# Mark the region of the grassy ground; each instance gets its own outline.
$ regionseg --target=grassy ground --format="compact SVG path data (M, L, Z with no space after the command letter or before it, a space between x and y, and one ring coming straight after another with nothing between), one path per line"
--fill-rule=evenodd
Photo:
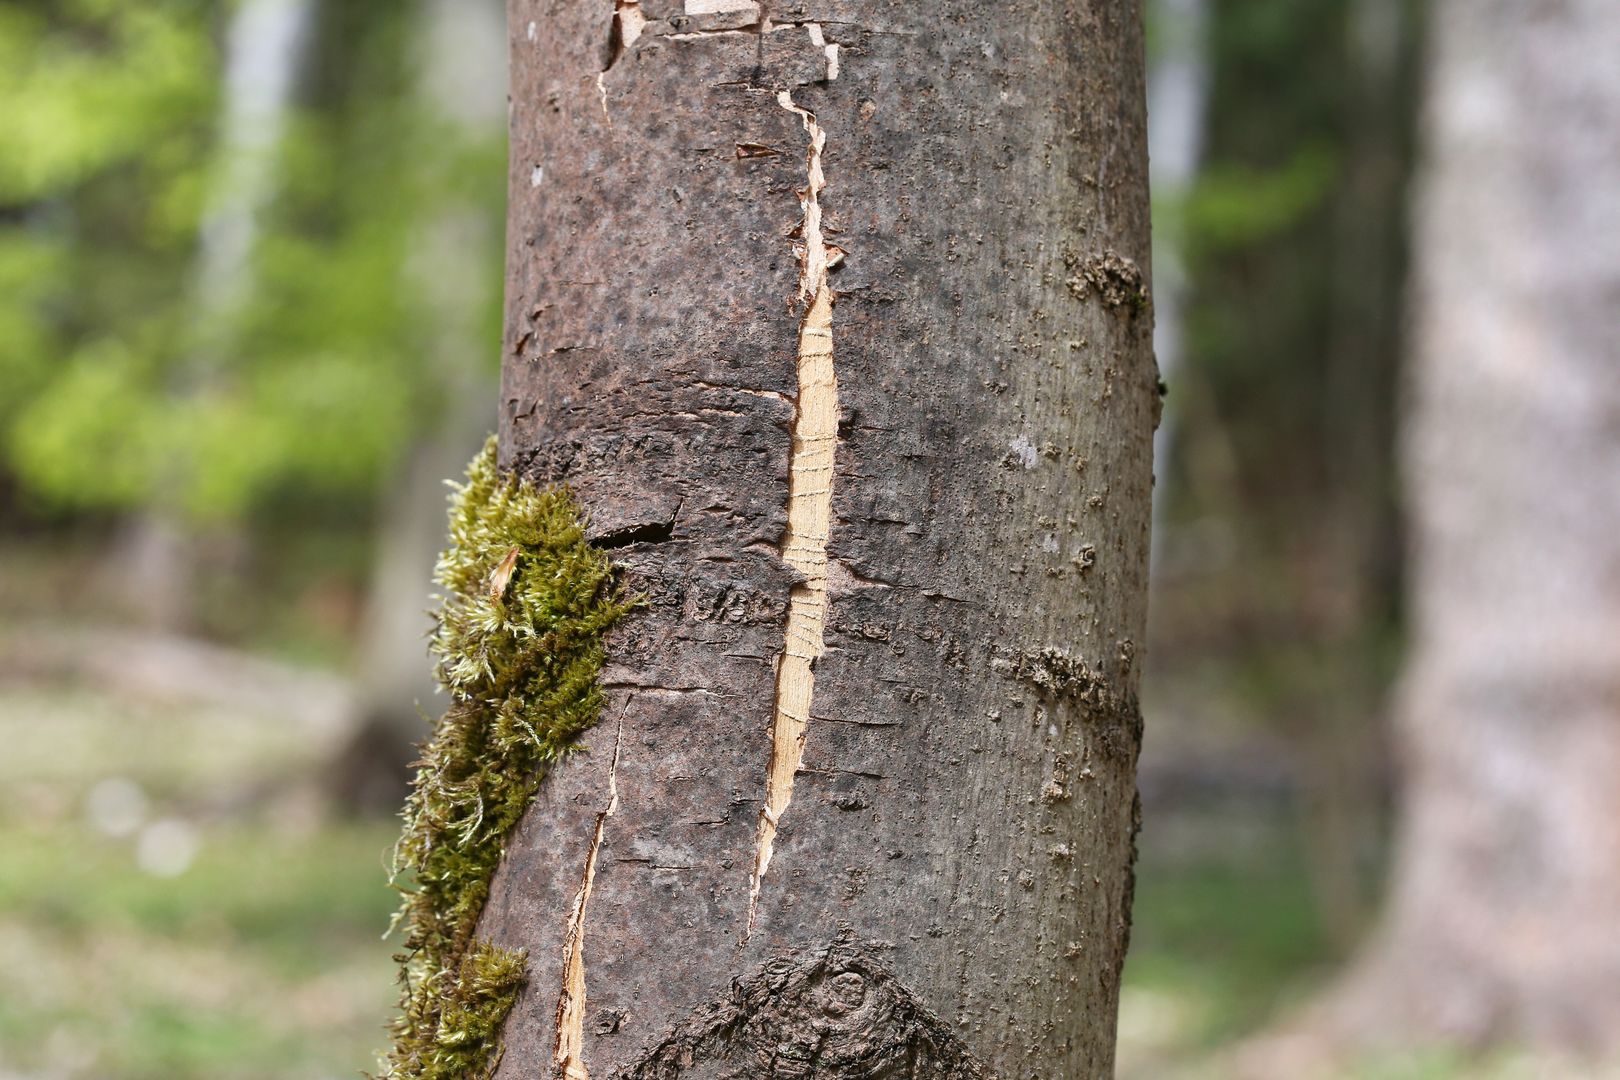
M1158 1077L1258 1028L1308 993L1330 966L1330 948L1320 928L1292 835L1283 826L1266 830L1262 843L1212 847L1197 858L1158 849L1153 842L1154 822L1145 823L1133 922L1133 937L1122 990L1119 1075L1143 1080Z
M341 825L321 820L291 780L310 765L296 726L195 708L118 703L82 689L0 689L0 970L0 1077L154 1080L354 1077L371 1065L394 994L388 945L379 940L394 904L382 868L396 830L390 821Z

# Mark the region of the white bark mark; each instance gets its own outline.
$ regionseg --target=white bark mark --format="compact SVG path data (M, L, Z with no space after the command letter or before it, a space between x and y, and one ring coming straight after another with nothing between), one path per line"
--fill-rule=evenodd
M603 112L609 127L613 126L608 101L608 90L605 79L606 74L633 45L643 33L647 20L638 0L614 0L614 10L611 23L611 52L604 69L595 76L595 83L601 102Z
M585 920L607 819L617 811L618 799L616 779L623 733L624 713L621 713L616 730L614 749L608 776L608 803L597 815L580 887L568 920L564 946L563 981L557 1008L557 1033L554 1057L559 1073L566 1080L590 1080L583 1056L586 995L584 952Z
M685 15L727 14L741 12L758 15L759 7L757 0L686 0L683 6Z
M633 46L641 34L647 20L640 7L639 0L616 0L615 15L618 24L619 46L619 55Z
M807 184L799 193L802 208L799 298L805 305L798 341L798 398L791 445L788 497L788 522L782 552L784 560L805 578L792 589L783 651L778 668L772 741L745 935L752 929L761 884L771 861L778 824L791 800L795 777L802 760L806 727L812 701L815 661L823 652L828 580L827 548L838 411L832 339L833 296L827 276L832 254L823 236L819 195L826 183L821 164L826 135L812 113L795 105L788 90L776 97L781 107L798 115L809 138Z
M826 77L828 81L835 81L839 76L840 69L839 48L838 43L827 43L821 25L816 23L806 24L809 35L813 44L822 50L827 62L826 71Z

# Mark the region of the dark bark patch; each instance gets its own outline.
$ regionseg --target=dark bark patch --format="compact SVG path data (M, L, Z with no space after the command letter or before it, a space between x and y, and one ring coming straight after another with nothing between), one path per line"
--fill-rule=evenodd
M668 542L673 536L675 522L672 516L669 520L633 523L591 538L593 545L600 549L611 549L625 547L634 544L654 544Z
M770 959L754 974L734 981L730 994L697 1010L634 1063L614 1073L613 1080L994 1080L945 1022L925 1007L876 957L876 946L837 943L812 949L789 952Z

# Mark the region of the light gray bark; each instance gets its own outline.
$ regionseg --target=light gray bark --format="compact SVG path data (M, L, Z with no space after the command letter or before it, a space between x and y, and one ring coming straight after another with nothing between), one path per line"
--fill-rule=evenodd
M1398 716L1404 802L1392 893L1384 923L1338 1002L1339 1018L1361 1039L1515 1042L1610 1054L1620 1051L1620 749L1620 325L1620 67L1605 44L1620 41L1620 6L1606 0L1571 0L1533 5L1501 0L1443 0L1435 10L1425 173L1416 233L1415 358L1404 443L1408 506L1412 526L1411 649Z

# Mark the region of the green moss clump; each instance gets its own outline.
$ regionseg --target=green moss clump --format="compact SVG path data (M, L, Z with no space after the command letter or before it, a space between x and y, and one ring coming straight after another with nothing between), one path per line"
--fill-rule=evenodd
M434 580L443 588L433 645L440 679L452 702L421 753L393 875L405 897L398 919L405 927L402 1015L394 1023L395 1045L383 1062L388 1080L465 1080L488 1075L499 1060L498 1032L523 980L524 954L474 940L474 932L508 839L534 795L546 768L565 754L600 714L604 634L631 604L614 582L611 560L586 542L582 512L565 488L541 488L498 471L493 437L474 461L452 499L449 547L438 563Z
M526 956L522 950L512 950L475 940L459 963L452 980L448 971L440 972L441 977L421 984L405 998L405 1014L396 1025L396 1032L409 1032L409 1046L403 1033L391 1059L389 1076L431 1077L446 1080L486 1080L500 1063L501 1049L498 1037L502 1023L513 1005L525 977Z

